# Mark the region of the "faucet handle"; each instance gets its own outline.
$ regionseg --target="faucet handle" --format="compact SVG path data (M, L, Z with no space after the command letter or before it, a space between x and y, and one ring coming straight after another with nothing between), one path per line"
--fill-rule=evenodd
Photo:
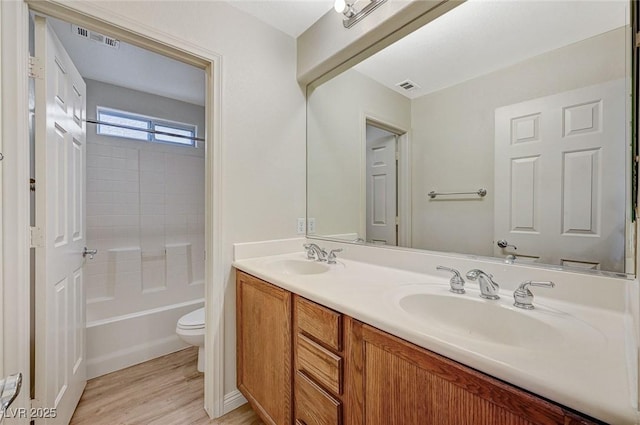
M327 263L330 264L336 264L336 257L335 253L338 253L343 251L343 249L333 249L332 251L331 249L327 256Z
M453 273L453 275L450 280L450 287L451 285L450 291L454 293L460 294L464 294L465 292L464 286L465 282L458 270L452 268L441 266L437 266L436 269L439 270L444 270Z
M530 286L553 288L555 286L554 282L550 281L525 281L519 285L519 287L515 290L513 295L514 299L514 306L525 309L534 309L533 303L534 295L529 289Z
M308 259L315 259L314 253L312 248L312 244L310 243L305 243L307 244L303 244L303 248L306 250L307 258Z
M312 243L307 243L303 245L303 247L306 251L307 255L307 259L312 260L316 260L316 252L321 250L320 249L316 244ZM318 260L320 261L320 256L318 256Z

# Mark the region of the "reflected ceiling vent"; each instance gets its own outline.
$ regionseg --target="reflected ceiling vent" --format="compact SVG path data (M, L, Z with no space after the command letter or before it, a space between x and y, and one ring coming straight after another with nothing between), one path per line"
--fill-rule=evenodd
M412 91L421 88L418 84L408 79L396 84L396 86L406 91Z
M72 32L76 35L83 38L88 39L111 48L118 49L119 47L119 40L87 29L76 25L72 25Z

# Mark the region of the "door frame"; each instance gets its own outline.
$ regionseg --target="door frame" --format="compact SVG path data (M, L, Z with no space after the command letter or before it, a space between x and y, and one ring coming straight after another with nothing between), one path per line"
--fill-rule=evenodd
M397 200L398 208L397 213L399 220L397 235L397 246L406 247L411 247L411 231L412 227L411 204L411 155L410 132L399 125L372 113L362 112L360 119L360 161L359 165L360 171L360 200L359 204L360 214L358 235L366 235L366 141L366 125L372 125L397 135L397 146L399 157L397 164Z
M2 206L12 205L12 208L2 208L2 301L3 317L12 317L11 324L3 321L2 374L21 372L23 376L23 388L13 405L16 408L28 409L30 405L30 233L30 205L28 185L29 177L28 118L28 10L22 2L0 2L1 47L2 63L12 63L12 67L2 67L2 91L0 101L1 116L0 120L3 159L0 163L2 174ZM6 418L5 424L29 424L28 419ZM16 182L25 182L21 186Z
M2 62L15 65L1 69L2 86L12 90L3 90L0 99L0 120L4 160L0 164L2 174L1 201L3 205L15 205L15 209L2 209L1 247L13 248L0 250L2 269L0 284L4 316L13 318L11 323L2 327L0 334L4 339L2 372L21 371L24 376L22 393L14 406L28 408L30 404L30 299L29 287L30 271L29 261L30 241L29 205L28 86L28 64L29 10L76 23L96 31L109 33L121 40L204 69L206 73L205 198L205 244L207 253L205 263L205 348L208 354L205 361L204 407L210 417L214 418L224 415L224 285L225 279L221 238L212 236L222 234L222 208L221 107L222 55L213 52L115 13L95 2L66 4L53 0L23 0L0 3L0 28L2 32L0 51ZM7 420L7 424L29 422L22 420ZM15 183L25 181L24 187Z

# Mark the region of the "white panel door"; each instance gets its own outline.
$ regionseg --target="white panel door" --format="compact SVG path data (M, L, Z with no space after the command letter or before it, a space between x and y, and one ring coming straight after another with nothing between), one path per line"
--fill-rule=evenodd
M85 234L85 133L86 85L44 17L35 17L35 50L44 72L36 78L36 227L41 230L42 240L36 247L36 336L35 395L37 405L44 408L56 408L56 418L36 419L36 424L68 424L86 384L85 359L85 303L83 265L84 261L82 254L86 239Z
M625 151L627 144L625 113L625 80L617 80L496 109L495 114L495 191L494 255L499 256L514 254L521 260L533 260L543 263L624 272L625 210L619 206L625 205ZM498 248L495 243L501 238L516 246L518 250Z
M396 154L397 136L386 131L367 125L366 163L367 183L366 203L367 207L366 216L367 223L366 230L366 241L369 242L390 245L397 245L397 169Z

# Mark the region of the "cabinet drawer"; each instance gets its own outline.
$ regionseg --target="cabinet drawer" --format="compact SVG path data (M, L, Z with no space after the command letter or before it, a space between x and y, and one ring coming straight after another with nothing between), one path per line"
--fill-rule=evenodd
M341 321L341 314L307 300L296 296L295 299L295 309L297 325L300 330L333 350L340 351L342 347Z
M328 350L301 334L298 334L296 344L297 361L296 363L298 370L301 370L314 379L333 394L338 395L342 394L342 359Z
M297 371L295 379L295 413L296 423L311 425L341 425L341 403L335 399L306 377L304 373Z

